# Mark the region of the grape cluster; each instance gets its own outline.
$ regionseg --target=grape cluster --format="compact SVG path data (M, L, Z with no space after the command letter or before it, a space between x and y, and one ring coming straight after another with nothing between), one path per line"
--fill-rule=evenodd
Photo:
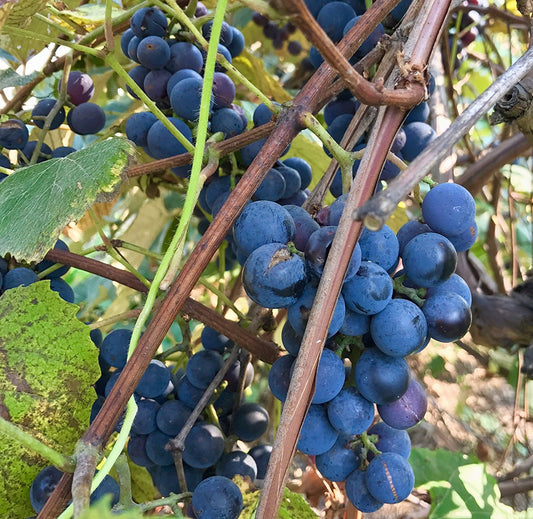
M59 265L47 260L44 260L30 267L20 265L11 259L0 258L0 295L7 290L20 286L27 286L42 279L50 280L50 288L58 293L61 298L70 303L74 302L74 292L68 283L62 278L70 268L67 266ZM68 247L62 240L58 240L54 246L55 249L69 251Z
M206 421L206 415L197 420L186 437L183 455L185 476L189 491L193 491L193 508L199 517L221 517L236 518L242 508L242 497L238 488L231 480L237 474L254 480L263 478L271 449L270 445L258 444L247 452L236 448L228 450L228 441L256 442L266 431L269 423L268 412L258 403L241 401L241 379L245 388L253 382L254 370L250 363L241 369L240 360L236 360L225 374L225 389L219 389L213 403L218 416L218 426ZM213 378L222 367L225 356L233 345L229 339L206 326L201 333L202 348L190 357L184 371L155 359L150 362L134 393L138 408L132 427L127 447L128 456L137 465L147 468L156 487L163 496L181 492L172 452L165 446L179 434ZM99 350L99 358L102 374L95 386L98 396L91 413L91 420L94 419L125 365L132 331L118 327L103 338L99 331L93 331L92 337ZM207 498L204 492L213 487L226 497L219 503ZM120 420L115 429L120 430L122 424ZM224 508L226 515L217 515Z
M66 86L68 113L62 105L52 120L48 129L53 130L58 129L65 121L73 132L79 135L90 135L98 133L106 126L106 116L104 111L98 104L89 102L95 90L93 82L88 74L75 70L69 74ZM0 147L9 150L18 150L19 155L18 166L26 166L30 161L39 141L29 140L29 131L25 124L19 119L10 119L0 124ZM42 130L51 111L55 109L57 101L55 98L46 98L39 101L31 111L31 123ZM52 150L47 144L42 143L37 159L38 163L53 158L64 157L77 150L69 146L61 146ZM0 166L10 169L14 168L7 156L0 154ZM5 174L0 174L0 180L5 179ZM57 88L61 89L61 80Z
M132 17L129 29L124 32L121 39L121 49L125 56L137 63L128 73L132 79L160 109L173 114L167 119L192 143L193 137L191 129L199 116L206 52L194 43L183 39L176 24L170 31L168 20L162 11L154 7L138 9ZM246 128L247 120L242 109L233 103L235 96L235 84L218 64L214 74L211 104L210 129L212 133L222 132L225 138L241 134ZM160 159L183 153L187 151L151 112L140 112L132 115L126 123L125 130L127 137L145 150L148 155L156 159ZM218 50L229 62L244 49L244 37L238 29L223 22ZM172 168L175 174L181 177L189 177L190 165ZM210 38L212 21L202 24L202 32L205 38ZM196 11L196 17L200 18L208 12L199 1ZM138 97L128 86L128 92L134 97Z
M272 41L272 45L274 48L279 50L283 48L284 45L287 41L287 49L290 54L296 56L302 52L302 44L297 40L289 40L290 36L294 34L297 28L292 23L288 22L281 27L276 23L268 18L268 17L257 12L254 12L252 19L255 24L262 28L264 37Z
M315 392L296 447L304 453L317 456L317 466L325 476L337 481L345 480L349 499L363 512L375 511L384 503L396 503L406 498L413 488L414 475L407 461L410 448L405 430L417 424L425 414L427 401L422 387L411 377L405 357L423 350L431 338L444 342L453 342L465 334L471 323L471 297L467 285L455 272L458 251L465 250L473 244L476 234L474 200L465 189L455 184L440 184L427 193L422 205L423 222L407 222L396 234L386 225L379 231L364 230L351 258L328 332L328 340L318 364ZM285 401L295 360L316 294L319 280L348 195L343 195L320 213L320 224L299 206L260 200L248 203L235 223L232 240L243 267L243 286L252 301L266 308L286 308L287 318L282 334L283 344L289 354L279 359L271 366L268 385L276 398ZM343 361L336 351L345 349L352 367L347 376ZM372 427L375 416L374 405L382 421ZM403 270L397 271L401 259Z

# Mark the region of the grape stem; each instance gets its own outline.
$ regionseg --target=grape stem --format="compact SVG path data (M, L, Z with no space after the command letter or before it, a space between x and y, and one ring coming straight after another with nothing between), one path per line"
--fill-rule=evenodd
M47 460L63 472L73 472L75 465L74 458L65 456L40 441L32 435L0 416L0 432L6 436L27 448L37 453Z
M405 274L397 278L393 279L393 287L394 291L405 296L420 307L424 305L425 300L420 294L425 290L423 289L418 290L416 289L403 286L403 283L407 277Z

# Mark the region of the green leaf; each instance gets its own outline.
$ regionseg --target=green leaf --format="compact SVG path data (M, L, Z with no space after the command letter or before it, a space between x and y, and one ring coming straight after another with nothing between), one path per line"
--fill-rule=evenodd
M495 478L486 472L486 466L478 461L473 457L440 449L433 451L422 448L412 449L409 461L413 468L415 475L415 487L426 487L430 493L432 503L429 519L463 519L467 517L477 519L488 519L496 517L500 519L523 517L511 508L501 503L499 490Z
M11 87L22 86L31 82L34 78L38 76L38 72L33 72L32 74L21 76L11 69L0 70L0 90Z
M0 257L9 253L20 261L40 261L53 246L63 228L69 223L80 218L95 201L101 201L105 194L112 194L120 183L122 174L134 152L133 144L125 139L113 138L87 147L64 158L50 160L18 170L3 181L0 185Z
M131 475L132 497L135 502L140 503L154 500L157 496L158 492L153 483L152 477L146 468L138 466L128 459L128 464Z
M41 281L26 287L19 287L6 291L0 298L0 313L2 325L0 329L0 410L2 416L64 455L71 455L79 438L89 425L90 410L96 396L92 385L99 377L98 351L90 339L89 328L76 318L78 307L62 300L49 286L49 281ZM2 438L2 448L0 452L0 510L9 510L12 517L25 517L33 514L29 499L29 487L36 474L48 463L39 456L10 439Z
M72 21L81 25L92 25L97 26L103 24L105 19L105 5L86 4L78 7L73 10L63 10L61 14ZM112 18L122 14L122 10L114 7L112 9Z

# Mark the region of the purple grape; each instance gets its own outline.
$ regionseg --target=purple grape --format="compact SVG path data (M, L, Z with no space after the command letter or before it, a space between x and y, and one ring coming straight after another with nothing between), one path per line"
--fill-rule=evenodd
M67 118L67 122L73 132L82 135L90 135L98 133L105 127L106 121L106 116L104 111L98 104L87 102L78 105L69 111Z
M241 117L236 111L231 108L221 108L221 109L214 111L211 121L211 130L213 133L222 132L225 138L229 138L241 134L246 128Z
M366 228L364 229L358 242L361 246L362 258L365 261L371 261L381 266L385 271L389 272L396 264L398 260L399 250L399 244L396 236L393 230L389 226L385 225L378 231L371 231Z
M379 414L383 421L390 426L396 429L407 429L415 425L422 420L427 410L427 399L424 390L418 382L411 378L407 391L402 397L394 402L377 406Z
M139 65L139 66L134 67L127 73L142 90L144 86L144 80L146 76L150 71L149 69L143 66ZM131 89L127 84L126 89L131 96L138 99L138 97Z
M80 71L73 71L68 75L67 87L66 91L72 104L77 105L87 102L90 100L94 92L94 84L92 78L87 74ZM61 88L61 80L58 86L59 91Z
M132 433L140 435L147 435L157 429L156 420L156 416L160 408L160 404L154 400L150 399L141 399L137 404L138 408L131 429Z
M224 73L215 71L213 79L213 88L212 86L214 101L214 109L227 108L231 106L235 97L236 90L233 81Z
M16 287L23 286L27 286L38 281L37 274L32 270L27 268L21 267L17 267L11 270L9 270L3 277L2 291L11 289Z
M199 116L202 89L204 80L195 78L186 78L175 84L170 93L170 102L174 111L178 117L191 121L196 121ZM213 98L211 98L211 105L213 101Z
M146 398L156 398L162 395L168 394L169 385L171 386L170 389L174 389L170 380L170 374L164 363L156 359L152 359L140 380L135 390L137 394Z
M60 470L53 466L48 466L39 472L31 484L29 495L31 505L36 513L39 513L56 487L63 474Z
M32 111L32 118L33 122L38 128L43 129L45 122L44 118L47 117L54 107L56 103L56 99L44 99L39 101ZM65 118L65 111L62 106L52 120L49 129L52 130L56 129L64 122Z
M429 298L437 295L441 295L448 291L462 296L470 307L472 303L472 295L468 284L458 275L455 272L452 276L442 283L435 287L431 287L427 289L426 296Z
M191 413L189 408L184 403L179 400L166 400L162 405L157 407L154 421L158 429L164 433L173 437L178 435L188 419ZM143 401L138 404L140 405Z
M402 155L406 161L411 162L428 146L430 142L436 138L436 133L430 125L420 122L414 122L409 124L408 124L403 127L406 135L406 143L402 149Z
M319 224L311 217L309 213L300 206L292 205L284 205L285 208L293 218L295 225L295 234L293 242L297 249L301 251L304 251L309 238L312 234L320 228Z
M137 37L142 38L152 35L162 37L166 35L168 24L165 14L159 9L155 7L144 7L135 12L132 17L130 23L131 30Z
M300 189L302 190L308 187L312 180L313 173L311 167L308 162L301 158L297 157L290 157L283 160L283 164L287 166L297 170L300 175L301 180L301 184Z
M231 27L228 23L223 21L222 24L219 42L226 47L231 44L233 36L233 32ZM210 39L213 21L207 21L202 27L202 33L205 39L209 40Z
M167 98L167 86L171 73L163 69L151 70L146 76L143 83L143 89L149 98L155 101L161 101Z
M173 437L162 432L156 429L146 437L145 447L147 456L155 465L165 466L166 465L174 465L174 460L171 451L164 448Z
M37 146L38 142L36 141L28 141L25 145L20 152L19 157L19 165L27 165L27 161L29 163L33 155L34 151ZM38 156L37 163L43 162L49 159L52 153L51 149L46 143L42 143ZM25 157L26 161L22 158Z
M345 335L352 336L361 336L369 332L370 328L370 316L351 311L349 308L346 308L344 321L339 331L341 333Z
M281 199L286 189L286 183L281 173L277 169L271 168L267 172L260 184L257 188L253 195L256 200L266 200L274 202Z
M399 253L401 256L406 245L411 239L420 234L431 232L431 228L426 224L420 222L416 220L410 220L400 227L397 233L397 237L399 245Z
M52 158L62 158L67 156L77 151L75 148L68 146L61 146L52 150Z

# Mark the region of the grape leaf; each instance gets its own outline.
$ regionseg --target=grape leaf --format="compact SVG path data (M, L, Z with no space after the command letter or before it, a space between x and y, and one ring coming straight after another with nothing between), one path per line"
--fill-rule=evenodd
M78 439L88 426L90 410L96 396L92 385L99 377L98 351L90 339L89 328L76 318L78 307L62 300L49 286L49 281L41 281L26 287L19 287L6 291L0 298L0 313L2 325L0 331L0 415L63 454L71 455ZM11 440L3 437L0 453L0 510L9 510L13 517L26 517L33 514L29 499L29 487L36 474L49 463L40 456Z
M2 90L9 87L22 86L32 81L35 77L39 76L37 72L34 72L28 75L21 76L11 69L0 70L0 90Z
M417 448L412 450L409 461L413 468L415 475L415 487L426 487L430 493L432 503L429 519L462 519L469 517L476 519L488 519L497 517L501 519L523 517L511 508L501 503L499 490L495 478L486 472L486 466L473 457L440 449L433 451L423 448Z
M79 515L79 519L116 519L117 515L110 510L110 500L104 497L91 506ZM131 509L133 510L121 511L120 514L120 519L142 519L145 517L139 510Z
M64 158L50 160L18 170L0 183L0 257L9 253L20 261L40 261L53 246L63 228L69 223L80 218L95 201L100 201L104 194L111 194L118 187L123 172L134 152L134 144L124 139L115 138L95 143Z
M103 24L105 19L105 5L86 4L78 7L73 10L63 10L61 14L72 21L81 25L97 26ZM115 17L123 13L120 9L113 7L112 10L112 17Z

